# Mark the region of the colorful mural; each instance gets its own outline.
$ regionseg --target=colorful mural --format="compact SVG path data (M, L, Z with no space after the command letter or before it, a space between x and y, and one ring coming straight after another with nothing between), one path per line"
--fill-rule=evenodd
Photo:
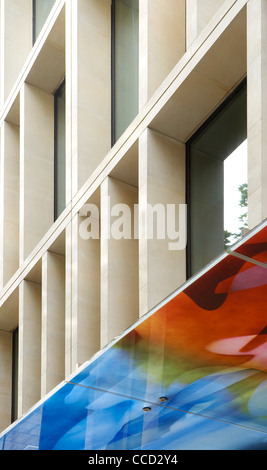
M231 254L222 255L214 265L185 285L183 291L175 295L156 311L145 318L60 387L26 416L0 436L0 449L87 449L97 450L120 449L140 450L233 449L267 449L267 256L267 230L264 226L237 248L237 253L252 258L248 261L235 256L235 247Z

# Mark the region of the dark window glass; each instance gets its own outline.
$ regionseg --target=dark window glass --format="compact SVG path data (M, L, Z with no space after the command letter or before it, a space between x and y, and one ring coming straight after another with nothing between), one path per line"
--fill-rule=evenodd
M241 236L247 224L247 113L246 84L244 82L196 134L187 145L188 165L188 187L189 221L188 274L192 275L201 269Z
M139 34L139 0L113 0L112 5L112 143L115 143L138 113L138 82Z
M14 422L18 417L18 328L17 328L13 331L12 338L12 398L11 407L12 405L11 412L11 421Z
M55 2L55 0L33 0L33 42L34 44L36 40L49 14Z
M65 174L66 170L65 165L65 82L63 82L55 95L55 163L54 188L54 200L55 204L54 211L55 212L54 216L56 220L65 208Z

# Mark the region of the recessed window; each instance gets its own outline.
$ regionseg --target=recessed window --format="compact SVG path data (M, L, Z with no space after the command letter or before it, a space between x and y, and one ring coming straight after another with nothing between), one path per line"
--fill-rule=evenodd
M227 100L193 137L187 145L188 177L189 233L188 258L188 274L192 275L201 269L242 236L247 226L247 91L246 84L244 81Z
M18 417L18 343L19 339L18 328L17 328L13 331L12 336L12 386L11 409L11 421L14 422Z
M33 44L34 44L47 18L55 2L55 0L33 0Z
M65 208L66 203L65 200L65 184L66 174L65 151L65 81L63 81L56 93L54 99L55 112L54 123L55 128L54 137L55 141L54 162L55 162L54 169L54 219L56 220Z
M115 143L138 113L138 82L139 78L138 73L139 47L139 0L113 0L112 3L112 144Z

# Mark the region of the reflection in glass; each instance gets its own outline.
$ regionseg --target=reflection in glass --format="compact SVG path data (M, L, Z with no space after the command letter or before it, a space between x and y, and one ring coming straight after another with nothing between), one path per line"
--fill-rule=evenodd
M112 59L113 76L112 83L113 88L112 95L112 102L113 114L112 118L113 124L113 144L118 139L138 113L138 85L139 79L138 75L139 39L139 0L113 0L112 5L113 10L112 31L113 52Z
M247 141L246 85L242 84L209 121L188 143L189 167L189 184L190 224L190 252L191 258L190 275L196 273L240 237L247 225L246 217L247 213Z
M55 95L55 186L55 196L55 221L61 213L65 208L65 141L65 82L63 82Z
M33 42L34 44L36 40L49 14L55 2L55 0L33 0Z

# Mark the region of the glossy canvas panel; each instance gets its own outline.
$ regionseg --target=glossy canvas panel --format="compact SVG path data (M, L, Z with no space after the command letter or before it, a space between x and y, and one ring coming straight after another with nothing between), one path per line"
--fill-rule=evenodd
M265 433L240 427L224 422L206 418L201 416L177 411L170 408L156 405L151 407L150 411L145 412L143 408L147 403L113 394L96 390L81 386L66 384L16 427L0 440L0 448L7 450L113 450L141 450L174 449L181 450L208 449L233 449L237 447L243 449L267 449L267 437Z
M260 261L267 264L267 225L260 230L253 235L249 237L246 241L236 248L233 246L232 250L255 260Z
M261 430L267 432L267 402L266 398L267 386L267 351L266 347L267 329L267 269L247 262L232 256L227 256L156 312L137 326L104 354L73 378L73 382L129 396L201 415L223 420ZM161 402L160 397L166 397L167 401Z
M225 254L199 276L185 284L184 289L174 294L153 312L143 318L119 339L86 365L30 414L16 424L1 437L2 448L25 448L29 446L42 449L166 449L267 449L267 308L267 267L232 255ZM265 227L263 232L256 234L260 244L265 243L266 233ZM265 250L257 252L265 263ZM143 406L149 406L152 410L144 413Z

